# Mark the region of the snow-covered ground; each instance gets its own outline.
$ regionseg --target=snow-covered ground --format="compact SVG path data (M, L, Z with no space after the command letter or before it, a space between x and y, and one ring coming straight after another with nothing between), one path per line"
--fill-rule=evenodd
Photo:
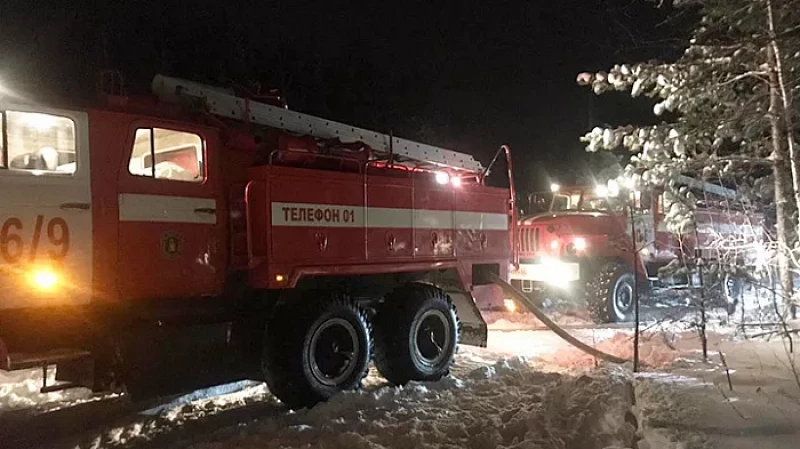
M403 388L388 387L342 394L312 409L258 420L245 427L221 430L190 446L196 449L259 448L295 448L316 447L349 449L354 448L486 448L505 447L532 448L536 447L577 448L630 447L636 432L630 417L632 391L629 378L617 372L600 371L580 376L538 372L524 358L516 357L473 369L464 376L456 376L434 383L409 385Z
M104 414L103 401L55 409L56 398L46 398L46 407L35 412L20 409L0 412L0 440L13 443L11 447L174 447L204 449L296 447L361 448L480 448L513 447L581 448L631 447L636 433L635 420L631 412L633 392L631 373L619 368L569 370L539 358L515 354L513 350L498 351L503 338L531 342L529 332L514 332L508 335L492 333L494 346L486 349L461 347L451 377L435 383L411 384L399 389L388 385L375 371L371 372L362 391L344 393L310 410L288 411L260 383L240 383L197 392L162 403L145 406L121 403L122 398L114 398L108 422L96 421L82 425L75 423L84 417ZM32 387L39 378L18 379L17 386L8 387L31 403L38 398ZM28 424L48 421L58 428L71 428L49 438L29 429ZM557 352L557 348L546 342L550 350Z
M800 382L790 366L800 364L800 356L786 353L783 341L734 341L723 339L713 345L708 362L703 362L696 340L686 339L679 349L683 355L666 370L637 374L636 391L643 423L654 448L667 447L697 448L708 447L731 449L793 449L800 446ZM679 440L683 446L665 445L667 440Z
M493 317L488 348L461 347L451 376L439 382L393 388L373 370L361 391L344 393L310 410L288 411L258 382L241 382L147 404L134 404L119 396L94 398L84 389L42 396L37 393L41 380L40 370L0 376L0 447L63 448L97 448L104 447L223 449L324 447L328 448L621 448L634 447L637 421L640 425L638 449L749 448L796 448L800 435L800 384L795 380L782 341L745 341L733 332L710 334L709 342L710 361L703 363L697 336L679 325L650 326L641 338L640 353L644 372L634 375L630 366L609 366L573 348L549 331L541 331L531 316L501 315ZM571 329L572 334L604 351L625 357L633 356L631 328ZM570 317L559 321L580 324Z
M640 352L643 368L635 377L637 413L645 435L638 448L665 449L721 448L730 449L784 449L800 447L800 374L800 342L797 338L792 343L769 332L780 328L775 325L744 327L735 322L724 324L725 317L711 313L708 338L708 361L703 360L700 338L692 329L691 317L680 322L648 324L641 340ZM542 362L561 367L586 367L595 362L593 358L565 344L550 332L533 331L495 332L489 344L498 350L534 355ZM628 358L632 357L631 329L577 329L570 332L604 351ZM497 329L518 329L532 317L501 316L493 327ZM765 306L746 311L750 322L769 321L760 312L769 308ZM800 329L800 323L788 322L789 329ZM538 326L534 319L529 325Z
M44 373L40 369L15 372L6 372L0 371L0 413L4 411L34 407L48 407L52 408L61 406L64 402L73 403L91 399L90 391L85 389L75 389L41 395L39 391L42 386ZM55 369L51 368L48 372L48 384L55 384Z

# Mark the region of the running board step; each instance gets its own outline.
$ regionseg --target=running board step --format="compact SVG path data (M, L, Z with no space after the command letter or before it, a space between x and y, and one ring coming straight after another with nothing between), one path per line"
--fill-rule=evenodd
M4 357L0 357L0 370L10 371L37 368L69 361L74 361L92 357L91 353L81 349L68 348L32 353L7 353Z

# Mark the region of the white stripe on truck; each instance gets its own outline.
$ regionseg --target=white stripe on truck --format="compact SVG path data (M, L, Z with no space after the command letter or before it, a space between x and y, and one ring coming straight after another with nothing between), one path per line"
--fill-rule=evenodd
M271 207L272 225L286 227L313 227L358 228L366 226L370 228L458 229L465 230L507 231L509 218L506 214L496 213L397 208L366 207L324 204L273 202ZM123 222L158 222L216 224L216 214L211 212L217 207L214 199L158 195L136 194L119 194L119 219Z
M205 224L216 224L216 203L215 199L174 196L124 193L119 195L119 221L124 222L159 222Z
M508 230L508 215L500 213L473 212L420 209L368 207L323 204L272 202L272 226L308 227L335 227L350 228L359 227L382 228L446 229L453 228L467 230Z
M508 214L496 213L473 212L455 211L455 227L458 229L483 230L491 230L504 231L508 230L509 218Z

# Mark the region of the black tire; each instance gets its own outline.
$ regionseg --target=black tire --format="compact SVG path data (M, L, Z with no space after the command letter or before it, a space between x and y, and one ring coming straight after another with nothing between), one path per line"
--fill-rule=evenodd
M376 318L376 347L374 360L377 368L388 381L396 385L403 385L410 381L434 381L448 375L456 352L460 334L460 326L454 306L442 290L425 284L408 284L397 289L388 295Z
M635 304L634 299L634 275L621 264L611 263L602 267L595 277L586 283L585 290L586 304L591 317L596 323L623 322L632 321Z
M268 388L279 399L293 409L309 407L326 400L341 391L358 388L367 374L372 353L373 342L371 325L365 312L352 302L343 298L326 298L324 293L309 301L295 300L279 307L268 324L262 359L262 368Z

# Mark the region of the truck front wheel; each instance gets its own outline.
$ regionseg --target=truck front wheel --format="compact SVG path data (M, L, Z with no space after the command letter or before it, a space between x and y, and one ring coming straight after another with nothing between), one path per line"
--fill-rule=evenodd
M266 382L271 392L284 403L293 409L307 407L326 400L340 391L358 388L367 373L372 353L372 342L371 327L365 312L352 302L344 298L327 298L329 299L296 300L280 306L268 324L262 364Z
M454 359L459 337L459 325L455 309L446 294L441 290L432 286L421 284L409 284L397 289L388 295L378 314L376 322L376 342L375 365L384 377L390 382L396 385L402 385L410 381L436 381L448 374Z
M602 267L595 277L588 282L585 287L586 301L589 312L595 322L600 323L631 321L635 304L634 285L634 275L621 264L611 263Z

